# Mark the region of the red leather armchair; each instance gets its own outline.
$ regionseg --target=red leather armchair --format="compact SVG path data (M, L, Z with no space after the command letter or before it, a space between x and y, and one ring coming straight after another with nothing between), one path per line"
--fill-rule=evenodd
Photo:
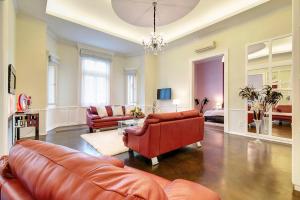
M125 129L123 140L125 145L132 150L137 152L146 157L152 160L152 164L154 165L158 163L157 156L165 153L185 146L194 143L198 143L198 146L201 146L200 141L203 140L204 134L204 117L196 110L191 110L193 111L188 111L172 113L156 114L150 114L145 121L143 127L132 127Z
M214 192L198 184L188 181L178 179L171 182L165 179L130 167L124 166L123 162L111 157L94 157L65 147L34 140L24 140L19 142L11 149L9 157L2 157L0 160L0 200L32 200L36 199L45 200L72 200L77 199L94 200L98 199L121 200L125 199L132 200L198 200L220 200L219 196Z

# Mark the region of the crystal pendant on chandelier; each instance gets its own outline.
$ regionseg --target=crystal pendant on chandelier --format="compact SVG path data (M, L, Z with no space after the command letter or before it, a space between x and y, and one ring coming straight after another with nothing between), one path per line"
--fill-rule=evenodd
M152 32L150 36L150 38L146 39L143 40L143 43L142 43L146 52L151 52L155 55L156 55L165 48L167 44L166 43L161 35L155 32Z
M154 14L154 31L151 33L150 38L146 39L144 39L142 43L146 52L151 52L155 55L156 55L164 49L167 45L167 44L164 40L161 34L157 33L156 30L156 11L157 1L155 1L153 2Z

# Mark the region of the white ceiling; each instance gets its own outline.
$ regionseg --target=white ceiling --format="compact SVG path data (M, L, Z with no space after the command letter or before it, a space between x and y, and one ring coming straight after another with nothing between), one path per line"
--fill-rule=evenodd
M16 0L18 10L22 12L45 21L49 29L60 38L68 40L75 43L82 43L124 54L131 55L141 54L143 50L141 42L144 37L147 37L152 30L152 27L142 27L132 25L122 20L114 11L110 0L23 0ZM158 31L163 33L168 42L174 41L190 34L196 32L216 23L231 17L270 0L218 0L218 2L210 0L200 0L196 7L186 15L180 19L167 25L158 27ZM160 18L170 15L173 11L160 15ZM134 1L148 1L151 5L151 0L131 0ZM127 11L134 12L134 9Z
M148 27L153 27L153 15L154 9L152 4L153 0L111 0L112 7L114 11L120 18L129 23L133 25ZM158 25L166 25L171 23L183 17L193 10L199 2L201 0L160 0L157 1L156 23Z
M141 27L132 25L124 21L117 16L112 7L111 0L52 0L48 0L47 5L46 12L51 15L91 28L103 32L131 41L140 44L143 38L149 34L153 30L150 28ZM167 42L171 42L210 25L218 22L268 1L270 0L220 0L216 1L210 0L201 0L195 8L191 12L180 19L170 24L159 27L158 31L163 33ZM136 7L132 7L128 12L134 12L139 9L139 4L136 4ZM167 15L172 14L172 10L164 14ZM150 6L152 1L148 0ZM159 6L159 1L158 2L158 8Z
M102 32L68 21L55 17L46 14L46 8L47 0L16 0L16 5L17 9L20 13L24 13L44 21L47 23L48 29L56 35L60 39L69 41L75 44L77 43L81 43L101 48L122 54L127 55L137 55L144 51L141 45L119 38L106 33Z

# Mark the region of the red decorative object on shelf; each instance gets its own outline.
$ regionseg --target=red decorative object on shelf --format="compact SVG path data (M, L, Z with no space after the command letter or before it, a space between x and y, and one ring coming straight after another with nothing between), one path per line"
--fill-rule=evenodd
M21 93L18 97L17 108L17 112L25 112L29 110L27 109L29 109L32 102L31 101L31 97L26 95L27 94Z

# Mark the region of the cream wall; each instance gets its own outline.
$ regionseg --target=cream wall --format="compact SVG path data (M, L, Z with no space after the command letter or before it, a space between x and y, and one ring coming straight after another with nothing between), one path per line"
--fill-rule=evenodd
M59 57L58 54L58 49L57 38L55 34L53 34L49 29L47 32L47 48L48 54L49 54L58 58Z
M5 0L0 2L0 155L7 154L9 146L8 143L8 117L9 113L10 101L9 103L10 96L7 92L8 88L7 82L8 72L8 64L13 64L15 67L15 22L16 14L14 5L12 0Z
M124 69L132 69L137 70L137 94L138 98L137 100L137 104L142 105L146 104L145 103L145 92L144 75L145 57L146 56L143 55L139 56L133 56L125 58ZM124 79L124 83L125 85L125 81ZM124 89L125 91L125 87L124 85ZM126 93L125 94L126 96ZM125 96L124 97L125 99Z
M159 87L171 87L173 90L175 98L180 98L183 104L190 107L190 100L191 96L190 92L190 75L188 72L191 67L189 61L198 56L194 51L204 43L215 40L217 44L217 50L221 51L227 48L229 53L228 57L229 61L229 109L243 108L244 103L238 97L239 88L243 86L245 82L245 44L258 41L280 35L291 33L291 4L285 6L269 12L261 16L255 16L250 20L243 23L228 27L216 32L213 32L208 35L201 37L197 40L191 41L176 47L177 48L170 48L159 57L158 64L157 78Z
M79 48L85 48L94 51L104 52L102 51L104 50L93 47L81 44L78 45L64 40L59 39L48 30L47 39L47 49L50 54L55 56L58 58L59 62L57 69L57 102L56 106L61 107L76 106L80 106L80 65ZM124 104L125 101L124 68L127 58L123 56L119 55L113 55L113 53L109 52L112 56L111 68L110 75L111 73L110 82L110 104Z
M77 46L75 45L63 42L59 42L57 46L58 48L58 55L60 62L58 67L57 68L57 106L77 106L79 105L78 100L78 94L79 66L78 53Z
M47 105L47 66L46 43L46 24L39 20L22 14L18 14L16 22L17 26L16 39L16 56L17 76L17 94L24 93L32 97L32 109L45 109Z
M17 76L17 80L16 95L23 93L32 97L32 112L39 112L39 126L40 134L46 134L46 119L47 97L47 61L46 44L47 40L46 33L46 24L42 21L23 14L18 14L16 20L16 56ZM34 128L26 128L21 130L21 137L31 137L34 133Z
M157 57L153 55L147 54L149 55L145 55L144 76L144 82L145 100L145 104L147 107L151 107L153 103L156 99L157 78L156 73L157 75L157 67L158 69L157 62Z
M192 39L169 48L158 57L157 81L158 87L171 87L173 90L173 97L181 99L182 106L191 107L191 98L193 98L190 92L190 86L191 74L189 73L191 69L190 60L199 56L195 51L198 48L203 44L212 41L216 41L217 45L216 52L228 49L229 71L229 109L242 109L244 104L242 100L238 97L238 92L240 87L244 86L245 82L245 45L248 43L254 42L280 35L291 33L291 4L286 1L286 3L264 13L257 14L258 11L246 14L247 18L243 21L239 17L240 23L234 23L230 26L205 34L199 35L199 39ZM247 16L251 14L251 18ZM206 53L201 54L205 55Z
M86 109L80 105L81 71L79 49L82 48L101 53L104 53L104 50L81 44L77 44L59 39L54 36L49 35L47 50L54 56L56 53L59 62L57 66L57 101L56 106L52 106L48 107L47 112L46 130L48 131L57 127L84 124L86 123ZM126 62L126 58L122 56L114 54L110 52L105 52L105 55L110 54L112 58L110 72L110 104L124 104L125 95L124 94L124 63Z
M125 91L125 81L124 68L124 64L126 60L126 58L122 56L113 56L111 66L110 76L111 74L110 81L110 89L111 87L110 94L110 100L111 104L116 105L124 105L125 103L125 96L126 92Z

